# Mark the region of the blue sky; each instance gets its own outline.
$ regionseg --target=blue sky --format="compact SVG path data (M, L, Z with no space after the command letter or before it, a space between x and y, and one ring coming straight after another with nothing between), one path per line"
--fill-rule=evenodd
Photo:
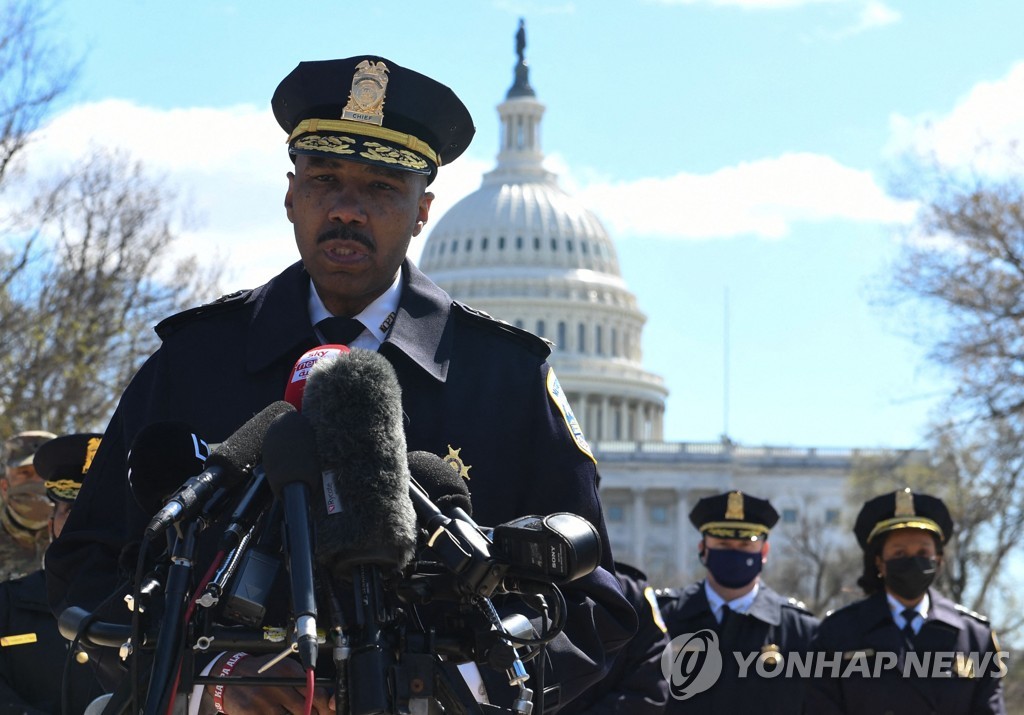
M645 366L668 382L667 439L711 441L724 432L744 444L838 447L918 447L931 412L952 386L908 337L915 328L878 304L901 234L915 207L886 193L894 160L906 146L926 147L951 165L967 160L981 139L1002 143L1024 136L1024 2L987 0L700 0L371 2L335 2L310 5L213 0L63 2L53 14L50 34L85 61L75 88L26 158L30 176L43 176L96 143L122 147L143 161L189 209L181 246L230 266L226 290L259 284L298 257L281 204L289 162L268 102L278 82L300 61L374 52L452 85L474 115L478 130L472 147L435 182L434 224L446 208L474 188L497 154L497 105L511 82L517 21L526 19L531 83L547 108L541 138L550 169L601 218L616 242L623 274L648 318L643 341Z

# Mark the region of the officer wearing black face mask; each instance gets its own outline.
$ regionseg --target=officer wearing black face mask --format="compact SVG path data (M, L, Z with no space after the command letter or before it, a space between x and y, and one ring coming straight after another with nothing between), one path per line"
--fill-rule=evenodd
M946 505L937 497L911 492L910 488L873 498L863 506L853 529L864 554L864 572L858 582L868 597L826 616L811 649L835 658L840 667L827 669L808 688L808 711L825 715L843 713L959 714L1005 713L1001 681L1007 662L986 619L943 597L931 586L942 565L943 548L953 533L953 522Z
M819 623L800 602L776 593L761 581L760 574L768 554L768 534L779 518L769 501L735 491L698 500L689 517L702 536L698 551L707 570L707 578L680 592L664 591L659 594L662 615L672 641L673 652L661 662L669 683L670 696L665 713L730 713L795 714L802 713L804 682L777 671L791 654L804 656ZM696 642L705 653L717 649L722 670L712 684L699 683L695 693L693 673L695 663L719 662L715 658L695 659L687 654Z

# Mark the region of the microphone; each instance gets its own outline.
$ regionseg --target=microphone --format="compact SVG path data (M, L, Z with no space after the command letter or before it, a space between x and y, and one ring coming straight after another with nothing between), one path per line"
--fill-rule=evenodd
M182 483L186 479L202 472L210 452L208 443L197 435L188 424L178 421L153 422L142 428L136 436L127 456L128 478L130 489L139 506L149 515L155 514Z
M472 566L483 555L501 562L504 568L504 588L516 589L519 579L536 580L557 584L567 583L587 575L599 565L601 558L601 541L597 529L583 517L569 513L557 513L544 516L523 516L490 529L490 538L470 517L472 508L466 483L443 459L428 452L411 452L408 457L414 491L418 483L425 485L443 515L452 521L444 526L449 533L459 533L463 538L463 547L483 543L483 550L477 549ZM484 573L478 565L476 570L467 570L462 578L469 578L475 573L482 573L479 581L472 579L468 581L478 592L485 587L493 588L494 571ZM412 496L422 519L426 513L417 496Z
M420 517L429 516L428 524L446 520L446 524L436 530L430 540L430 544L450 569L459 576L458 588L480 597L478 606L499 636L494 641L488 658L493 664L500 656L509 659L505 666L509 684L520 687L520 702L530 702L532 694L524 685L530 677L513 641L501 638L510 634L490 599L490 595L501 587L507 571L507 565L492 558L492 542L470 516L472 509L469 490L465 481L453 468L437 455L424 451L415 451L408 454L413 501ZM460 560L460 552L466 553L468 558ZM448 541L440 538L441 534L447 535ZM441 511L440 520L434 512Z
M492 558L492 543L481 528L474 522L467 512L472 510L468 490L463 479L437 455L423 451L409 452L407 457L410 471L410 493L416 513L428 533L427 545L434 551L448 569L459 576L458 588L466 592L487 597L501 585L507 567Z
M414 451L408 453L408 461L410 472L415 482L419 484L443 513L452 519L460 519L476 526L471 518L472 506L469 490L465 480L447 463L437 455L424 451Z
M231 515L227 526L221 536L220 543L220 548L227 551L237 547L267 507L270 500L271 490L264 470L257 467L253 471L253 476Z
M323 358L334 357L350 351L346 345L325 344L307 351L297 360L289 377L284 394L284 400L294 406L297 410L301 411L303 396L310 370L317 361Z
M310 491L319 485L320 469L317 457L315 436L309 421L296 411L280 414L269 426L263 443L263 464L268 482L276 497L283 501L286 543L290 576L293 614L295 618L298 652L304 669L315 669L318 646L316 627L317 612L312 558L314 551L311 533L309 506Z
M277 401L265 408L243 425L215 449L209 457L202 473L188 479L156 514L145 531L151 538L163 533L173 524L194 517L200 510L205 502L220 488L230 489L243 480L258 461L265 433L273 419L282 414L294 410L293 406L283 401Z
M327 514L317 522L318 562L335 580L348 580L356 567L363 565L402 569L412 560L416 542L416 522L409 493L410 480L402 415L401 392L393 366L375 351L355 349L326 359L319 359L309 372L301 411L314 428L321 463Z

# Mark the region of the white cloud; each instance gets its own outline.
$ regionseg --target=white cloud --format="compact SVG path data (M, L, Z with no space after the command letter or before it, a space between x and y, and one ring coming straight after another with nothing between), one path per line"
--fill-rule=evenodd
M731 6L757 10L768 10L794 8L810 5L835 4L850 2L850 0L656 0L662 4L669 5L689 5L706 4L714 6Z
M833 37L839 38L854 35L877 28L897 23L901 20L902 15L879 0L869 0L860 7L860 11L854 24L834 34Z
M893 156L909 150L922 155L933 156L942 164L952 166L970 166L986 172L1020 171L1020 157L1013 147L1024 144L1024 61L1014 65L1004 78L977 84L946 115L924 114L913 117L896 114L890 118L891 140L886 152Z
M878 223L902 223L910 220L914 212L913 204L888 197L869 172L849 168L826 156L800 153L743 163L705 175L682 173L662 179L651 178L630 182L593 183L582 188L578 196L591 207L599 207L599 214L616 236L623 238L640 235L687 239L723 238L749 234L767 238L785 237L796 223L836 220Z
M854 23L840 30L821 31L817 34L828 39L839 39L898 22L902 17L901 13L887 5L881 0L654 0L664 5L709 5L717 7L734 7L752 11L794 10L808 7L828 5L849 7L857 13Z
M178 250L227 265L225 290L258 285L298 257L282 204L289 165L282 134L269 112L249 106L160 110L112 100L75 107L57 117L40 132L24 162L29 181L48 177L96 145L123 149L142 162L151 175L165 177L168 187L198 220L179 229ZM913 207L886 197L869 173L845 167L825 156L790 154L723 168L709 175L686 174L626 182L570 175L557 155L548 163L565 177L563 185L597 211L615 235L624 238L641 235L684 239L725 238L743 234L772 238L784 237L797 222L838 220L874 222L907 221ZM466 156L443 170L431 188L437 195L431 213L432 226L457 201L479 187L481 174L493 167L493 161ZM414 260L421 254L424 239L414 240L410 253Z
M737 7L749 10L774 10L800 8L807 6L834 5L848 5L860 7L860 20L864 27L876 26L889 23L899 19L900 14L887 6L879 0L655 0L664 5L696 5L703 4L721 7Z
M282 204L290 162L286 154L284 136L269 111L248 106L215 109L197 108L157 110L116 99L77 106L58 116L39 132L24 159L29 181L40 180L68 166L97 146L123 150L142 162L149 176L162 178L195 223L179 229L178 250L226 262L225 288L258 285L298 257Z

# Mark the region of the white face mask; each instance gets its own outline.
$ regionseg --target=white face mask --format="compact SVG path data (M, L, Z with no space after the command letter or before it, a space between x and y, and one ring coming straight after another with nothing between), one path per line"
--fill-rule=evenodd
M12 518L21 526L30 530L38 530L46 527L53 510L53 502L46 496L45 484L36 480L9 487L6 498L6 507Z

